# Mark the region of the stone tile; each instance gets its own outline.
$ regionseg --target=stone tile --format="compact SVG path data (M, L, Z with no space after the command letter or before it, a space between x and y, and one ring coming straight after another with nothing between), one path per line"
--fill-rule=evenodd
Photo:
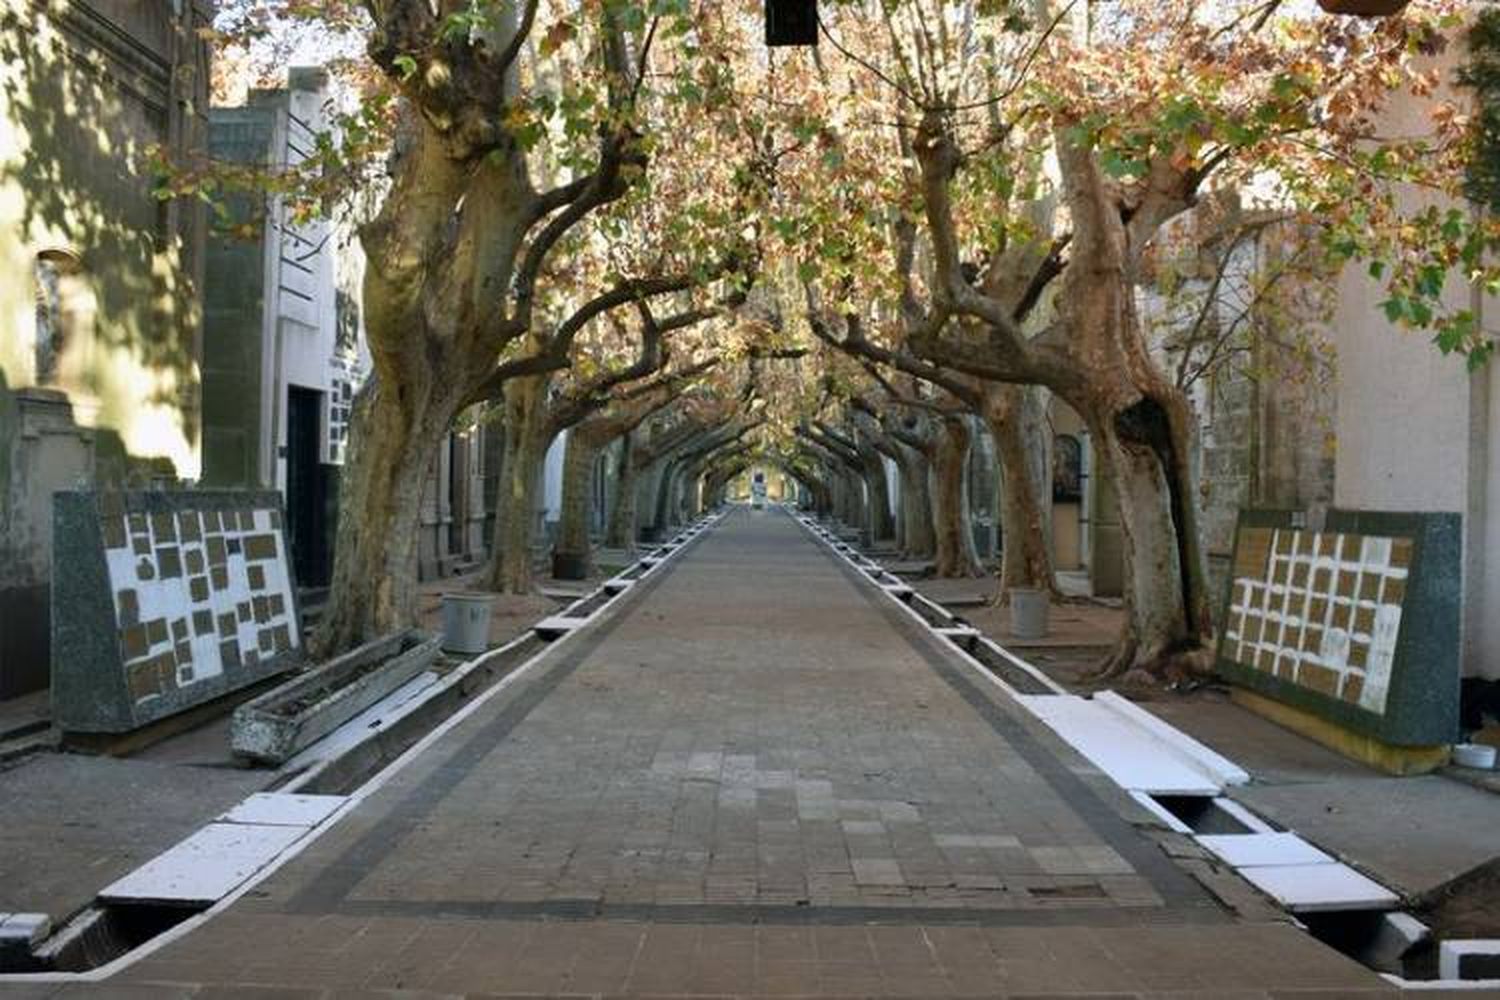
M898 863L893 860L865 858L857 858L852 861L852 867L856 883L863 885L886 886L905 886L905 878Z

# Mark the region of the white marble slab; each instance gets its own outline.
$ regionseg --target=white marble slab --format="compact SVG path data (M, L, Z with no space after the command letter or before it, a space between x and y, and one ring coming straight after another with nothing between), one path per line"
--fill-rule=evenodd
M1395 895L1377 883L1345 865L1323 863L1256 867L1244 868L1239 874L1292 912L1310 912L1357 909L1378 910L1393 908L1399 901Z
M232 809L218 818L218 822L260 825L291 826L310 828L323 822L347 800L345 796L284 793L258 793L250 796Z
M1246 785L1251 780L1248 772L1217 752L1148 711L1113 691L1101 691L1093 699L1135 722L1192 759L1198 767L1214 777L1224 786Z
M344 723L332 732L304 749L281 766L279 774L296 774L321 761L332 760L369 737L372 733L404 715L410 705L423 699L444 678L434 672L428 671L419 675L358 715Z
M212 823L103 890L99 897L106 902L149 902L171 904L211 904L224 897L271 862L307 832L306 827L231 823Z
M1292 833L1272 832L1267 833L1199 835L1196 839L1210 851L1234 868L1335 863L1335 859Z
M1105 706L1076 696L1047 695L1021 698L1022 703L1065 741L1124 789L1159 794L1216 795L1221 788L1214 779L1149 731Z

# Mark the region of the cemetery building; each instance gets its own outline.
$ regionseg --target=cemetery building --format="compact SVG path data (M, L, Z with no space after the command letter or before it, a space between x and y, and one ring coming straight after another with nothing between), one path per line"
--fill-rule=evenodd
M195 201L156 197L159 176L146 151L157 146L178 157L202 147L208 105L210 44L199 32L209 24L211 8L200 0L137 2L74 0L66 3L8 3L0 14L0 58L7 83L0 91L0 401L0 700L47 685L53 490L94 485L167 485L200 477L199 377L205 214Z
M230 228L210 235L204 358L204 486L275 490L283 495L297 585L305 590L326 587L332 573L341 471L346 458L351 406L370 369L359 304L364 263L354 226L348 218L297 223L281 200L240 198L235 221L252 224L254 236ZM487 557L497 459L485 421L476 419L451 432L433 457L419 531L419 573L425 580L475 568ZM211 110L210 147L216 158L279 169L301 163L330 126L334 99L325 70L293 67L284 88L251 91L243 105Z
M240 197L235 206L235 224L209 237L204 348L204 487L272 489L283 494L297 580L302 587L326 585L331 571L339 477L345 456L350 408L368 367L358 303L363 260L351 226L339 221L297 222L281 199ZM273 171L294 166L310 155L330 116L327 77L322 70L293 68L285 89L251 91L245 106L211 109L209 147L215 159L261 165Z

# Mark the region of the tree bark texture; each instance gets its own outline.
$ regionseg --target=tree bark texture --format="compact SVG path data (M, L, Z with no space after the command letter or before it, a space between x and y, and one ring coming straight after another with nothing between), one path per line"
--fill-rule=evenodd
M532 544L534 523L539 506L539 487L542 463L553 438L545 404L551 380L549 376L524 376L510 380L506 387L503 402L506 457L498 492L492 562L489 582L491 589L502 593L525 594L532 592L534 581Z
M966 418L960 415L945 416L937 426L931 466L932 470L933 517L936 546L933 575L940 578L959 578L984 576L984 570L974 542L968 494L967 462L972 433Z
M1047 456L1050 446L1042 402L1033 388L995 383L985 387L983 418L994 442L1002 480L999 509L1002 541L1000 583L1000 600L1005 601L1010 588L1035 589L1058 595L1051 543L1051 478Z

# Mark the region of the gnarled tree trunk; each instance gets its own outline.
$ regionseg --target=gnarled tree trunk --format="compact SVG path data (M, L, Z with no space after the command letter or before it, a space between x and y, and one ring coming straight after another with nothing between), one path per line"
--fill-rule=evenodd
M592 547L590 543L590 508L592 499L595 469L601 446L580 424L569 433L565 447L560 520L552 557L554 578L571 580L587 579L592 571Z
M634 549L636 530L637 470L634 454L637 446L637 432L633 431L623 436L619 472L616 479L605 539L605 546L629 551Z
M936 544L933 575L940 578L978 577L985 574L974 542L967 487L967 461L972 435L966 419L958 414L942 417L935 431L931 465L932 475L933 522Z
M505 446L505 461L498 490L493 552L489 581L491 589L503 593L522 594L531 592L533 585L533 527L538 507L541 467L552 438L550 424L546 418L545 399L551 380L545 376L525 376L510 380L505 387L503 401Z
M1051 547L1051 484L1048 466L1045 416L1032 388L994 383L983 387L983 417L993 439L1002 478L1000 506L1002 545L999 599L1004 603L1011 588L1039 589L1054 595L1058 593Z
M896 460L900 478L901 489L899 507L904 526L903 531L902 554L904 559L919 560L932 558L936 551L936 539L926 458L920 451L903 444L897 444L900 455Z
M423 488L441 442L463 401L451 396L402 398L376 378L366 385L356 400L350 428L350 448L343 481L344 505L337 530L336 561L330 590L333 595L313 643L314 656L326 657L414 623L417 611L417 543Z
M1149 395L1140 395L1131 405L1106 405L1084 412L1100 467L1114 487L1119 505L1125 552L1127 629L1116 650L1101 668L1101 675L1112 676L1139 666L1157 670L1200 648L1212 631L1206 572L1199 537L1198 515L1192 484L1198 480L1192 464L1195 424L1189 404L1177 388L1164 381Z
M868 509L869 531L872 543L887 542L893 540L896 532L894 515L891 507L886 469L881 455L862 433L855 432L868 495Z

